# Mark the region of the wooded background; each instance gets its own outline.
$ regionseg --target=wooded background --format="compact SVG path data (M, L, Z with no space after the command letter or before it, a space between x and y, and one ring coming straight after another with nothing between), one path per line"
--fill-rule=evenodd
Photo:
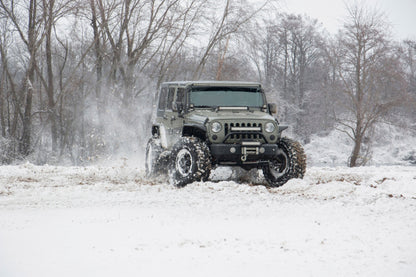
M346 6L344 25L336 35L330 35L318 21L305 15L280 13L277 1L213 0L0 0L0 163L6 164L25 159L37 164L52 163L66 163L81 165L110 157L119 151L140 152L150 135L150 124L160 82L176 80L232 80L259 81L265 86L269 102L276 102L279 108L278 120L294 127L292 133L305 144L313 134L324 135L336 128L354 141L348 165L357 166L366 164L370 157L375 125L380 122L416 129L416 40L395 41L385 14L375 9L361 5Z

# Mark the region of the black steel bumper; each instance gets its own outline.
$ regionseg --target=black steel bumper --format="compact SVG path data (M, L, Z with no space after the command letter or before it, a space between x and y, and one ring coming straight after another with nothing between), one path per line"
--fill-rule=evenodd
M259 163L267 161L272 159L275 157L279 147L275 144L264 144L258 145L247 143L246 145L242 144L211 144L210 146L211 154L215 163L221 164L222 163L233 163L237 164L254 163Z

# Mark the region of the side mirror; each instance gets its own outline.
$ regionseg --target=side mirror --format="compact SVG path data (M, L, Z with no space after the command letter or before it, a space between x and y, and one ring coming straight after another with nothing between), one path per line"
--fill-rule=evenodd
M270 114L276 114L277 112L277 105L274 103L270 103L269 102L268 107Z

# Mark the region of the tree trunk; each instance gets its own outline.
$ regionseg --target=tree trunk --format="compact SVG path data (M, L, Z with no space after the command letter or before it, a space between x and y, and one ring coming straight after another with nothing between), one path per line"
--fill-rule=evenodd
M34 86L35 76L35 72L36 43L36 18L37 0L31 0L29 4L29 15L28 34L28 38L27 45L30 56L29 64L24 81L22 89L22 94L26 94L26 99L23 118L23 124L22 135L19 144L19 151L21 155L26 156L30 154L31 146L32 112L32 102Z
M358 161L358 159L360 154L362 141L362 137L360 136L356 136L354 141L354 145L353 150L351 154L349 163L349 167L354 167L359 166Z
M218 62L218 67L216 76L216 80L221 80L223 64L224 64L226 52L227 52L229 43L230 36L228 36L226 42L225 48L223 52L220 56Z
M7 76L6 73L6 66L5 62L6 60L3 52L2 45L0 45L0 54L1 58L0 60L2 65L1 72L3 73L0 77L0 115L1 133L2 137L6 137L6 122L5 117L4 110L6 95L5 90L6 92L5 85Z
M32 108L33 88L35 68L34 65L34 61L31 61L30 65L31 64L24 82L25 82L23 89L23 91L26 91L26 98L25 109L23 119L23 128L19 146L19 151L21 155L26 156L30 154L31 146L31 140L32 118L31 114L32 112ZM34 56L30 59L34 60Z
M104 126L103 119L105 102L102 95L102 74L103 60L100 41L100 37L99 28L97 22L97 17L95 4L95 0L90 0L90 5L92 14L91 25L93 29L94 39L94 48L96 59L96 75L95 94L99 124L100 126Z
M361 118L358 118L354 132L355 133L354 138L354 143L353 150L351 154L349 163L349 167L353 167L360 166L358 159L359 159L360 155L363 137L363 133L362 122Z
M4 79L2 75L2 77L0 87L0 115L1 133L2 137L6 137L6 130L4 114L4 102L5 96L3 92L3 85L5 80Z
M56 116L56 112L54 96L54 82L53 84L54 79L52 61L52 51L51 40L52 32L53 16L53 12L54 0L49 0L48 2L49 4L46 9L46 0L44 3L45 8L46 36L45 45L46 53L47 75L47 88L46 88L48 99L48 106L49 120L51 125L52 147L52 152L55 153L57 152L57 139L58 135L57 130Z

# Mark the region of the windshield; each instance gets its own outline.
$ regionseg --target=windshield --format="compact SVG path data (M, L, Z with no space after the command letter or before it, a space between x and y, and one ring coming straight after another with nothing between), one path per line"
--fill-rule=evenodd
M193 87L190 93L190 99L189 97L190 104L192 104L196 107L263 107L264 103L263 95L262 91L258 88L236 87Z

